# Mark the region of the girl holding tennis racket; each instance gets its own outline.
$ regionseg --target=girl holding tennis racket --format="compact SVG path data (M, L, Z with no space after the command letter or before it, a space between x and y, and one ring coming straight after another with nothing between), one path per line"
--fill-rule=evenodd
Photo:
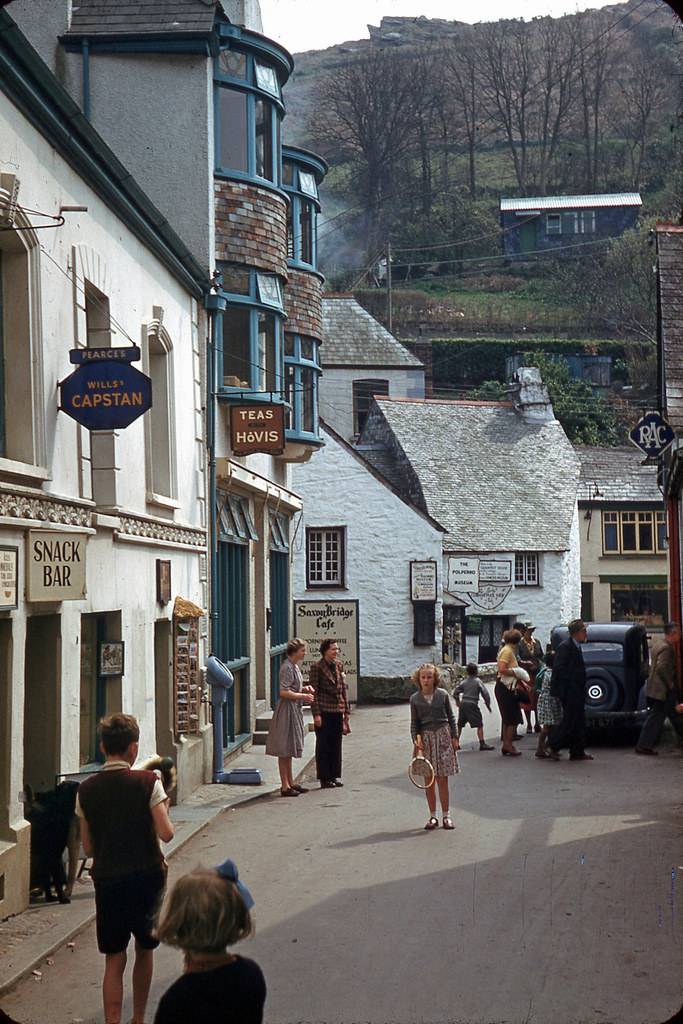
M411 721L411 734L414 746L413 756L418 759L421 755L430 766L415 767L415 771L432 780L425 790L430 816L425 826L426 831L438 828L439 821L436 815L436 790L438 789L443 828L451 831L454 827L449 811L449 777L459 771L456 752L459 748L456 724L448 692L440 686L441 678L438 668L432 664L422 664L411 677L419 691L410 697Z

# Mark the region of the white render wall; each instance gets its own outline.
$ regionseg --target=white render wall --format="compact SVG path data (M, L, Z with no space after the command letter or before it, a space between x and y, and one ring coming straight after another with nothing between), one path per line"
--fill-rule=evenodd
M424 398L424 368L388 369L366 366L347 368L325 368L319 386L319 405L321 418L346 440L351 440L354 435L353 410L353 382L358 380L379 379L389 381L389 398ZM323 343L321 350L321 357L324 366L325 352Z
M120 614L125 651L125 673L121 680L122 707L141 719L141 751L150 752L156 748L154 633L155 621L171 619L174 597L179 595L205 609L208 598L202 565L206 558L205 505L199 349L200 311L194 298L118 218L0 92L0 137L3 141L3 169L10 169L20 179L19 208L56 213L62 205L87 205L87 213L66 213L64 225L40 232L36 277L31 281L36 298L40 385L34 397L36 417L43 419L47 479L38 487L34 470L7 478L5 460L0 460L0 490L12 486L38 510L33 518L0 510L0 542L18 547L19 608L8 613L20 655L12 680L14 708L23 708L23 647L21 637L27 615L47 613L61 616L61 681L58 768L63 772L77 770L79 753L80 617L89 614ZM79 435L84 430L58 408L58 383L73 370L68 351L81 341L77 325L83 299L81 279L76 302L72 275L87 272L88 278L109 297L114 346L140 345L156 306L164 310L163 326L171 341L174 384L173 424L177 453L177 491L174 506L150 502L146 472L145 416L115 434L117 507L100 516L80 490ZM26 602L26 530L44 527L63 530L66 538L76 527L69 524L69 508L76 514L93 512L87 548L87 591L85 599L51 604ZM172 603L162 606L156 601L156 559L172 561ZM144 536L127 537L119 514L149 518L149 529ZM12 741L13 774L21 776L22 745ZM166 526L187 531L177 540L165 535ZM51 496L60 500L52 521L49 502ZM203 781L201 766L194 785Z
M441 661L441 601L436 606L436 642L433 648L413 646L413 613L410 598L410 561L435 559L440 566L442 533L438 528L406 504L364 467L353 454L324 432L326 447L313 455L310 461L296 468L295 485L303 500L303 516L294 541L292 572L292 591L295 600L359 600L359 651L360 675L393 677L409 675L424 661ZM306 588L305 542L307 527L337 527L346 525L346 588Z
M467 604L466 614L487 617L508 617L512 620L531 621L535 624L535 635L544 648L549 641L552 628L580 615L580 580L577 517L575 513L572 529L571 548L564 552L539 552L540 575L541 581L540 586L525 586L512 584L509 592L501 603L492 608L482 607L465 591L444 596L447 603L452 596ZM449 555L471 558L491 558L511 561L514 575L514 552L496 553L489 556L478 552L445 552L443 562L444 579L447 579ZM468 659L478 661L479 636L468 637L467 650Z

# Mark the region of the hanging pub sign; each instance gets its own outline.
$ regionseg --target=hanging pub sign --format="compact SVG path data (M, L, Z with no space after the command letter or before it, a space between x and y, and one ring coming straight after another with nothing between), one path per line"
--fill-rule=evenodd
M284 451L285 445L284 406L275 404L231 406L231 446L234 455L244 456L258 452L277 455Z
M61 396L60 408L80 424L90 430L102 430L119 429L127 427L152 406L151 379L130 364L140 358L140 349L136 346L121 348L85 348L72 350L70 354L71 362L78 364L77 369L59 384Z

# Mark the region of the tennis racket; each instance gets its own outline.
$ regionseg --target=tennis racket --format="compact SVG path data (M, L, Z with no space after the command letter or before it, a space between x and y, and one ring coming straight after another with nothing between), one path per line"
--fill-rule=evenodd
M418 755L411 760L408 771L410 780L417 788L425 790L433 784L435 777L434 769L431 763L422 753L422 744L421 735L416 736L416 742L418 749Z

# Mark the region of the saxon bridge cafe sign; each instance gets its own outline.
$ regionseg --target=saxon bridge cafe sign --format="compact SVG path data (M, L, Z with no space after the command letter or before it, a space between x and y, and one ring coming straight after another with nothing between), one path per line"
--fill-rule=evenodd
M119 429L127 427L152 406L151 379L130 364L134 361L139 361L141 353L138 346L115 348L81 348L70 351L70 361L78 366L65 380L59 383L61 398L60 408L80 424L93 431Z

